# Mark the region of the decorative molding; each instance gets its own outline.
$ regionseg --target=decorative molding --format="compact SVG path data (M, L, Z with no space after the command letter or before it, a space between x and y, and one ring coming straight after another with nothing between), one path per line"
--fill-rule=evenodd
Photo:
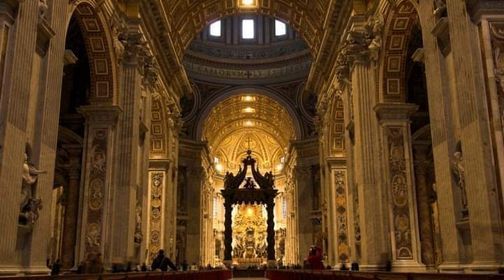
M335 195L335 208L336 212L337 246L338 260L343 263L350 262L350 249L349 245L348 222L347 195L347 177L346 170L335 170L334 173Z
M149 233L148 231L149 238L148 253L149 251L148 260L150 263L155 257L160 249L162 249L163 231L163 207L165 179L165 172L157 171L153 172L150 172L150 192L149 190L150 195L149 198L150 202L149 217Z
M90 130L90 144L87 162L88 160L89 171L87 175L87 182L86 186L87 194L87 202L85 244L85 260L96 254L102 253L103 243L103 231L102 224L104 220L104 210L107 174L107 168L108 160L107 156L108 134L108 129L99 128Z

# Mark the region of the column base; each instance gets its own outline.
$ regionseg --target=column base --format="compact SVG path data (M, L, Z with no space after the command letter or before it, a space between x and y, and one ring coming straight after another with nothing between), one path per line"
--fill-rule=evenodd
M475 261L470 264L463 266L466 268L466 272L477 273L482 273L486 274L491 273L495 273L504 268L504 264L500 264L496 262L490 261L486 262L482 261Z
M275 260L268 260L267 263L267 267L270 268L276 268L277 266L277 261Z
M396 261L392 263L392 271L395 272L424 272L426 271L426 267L422 264L415 261Z
M368 272L385 271L385 265L379 264L361 264L363 265L359 265L359 271Z
M16 275L21 274L22 268L18 266L0 266L0 276Z
M465 265L458 263L443 263L438 267L439 271L439 272L448 273L464 273L466 265Z
M23 268L22 269L21 273L25 274L26 275L49 275L51 271L47 266L31 266L33 267Z

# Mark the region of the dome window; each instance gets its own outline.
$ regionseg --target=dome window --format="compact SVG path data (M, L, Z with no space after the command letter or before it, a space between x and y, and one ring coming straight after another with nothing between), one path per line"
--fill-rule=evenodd
M211 24L209 30L210 36L216 37L220 37L222 33L221 30L221 21L219 20Z
M254 39L255 37L255 31L254 20L252 19L243 19L242 22L242 39Z
M287 34L286 25L285 23L279 20L275 20L275 36L285 36Z

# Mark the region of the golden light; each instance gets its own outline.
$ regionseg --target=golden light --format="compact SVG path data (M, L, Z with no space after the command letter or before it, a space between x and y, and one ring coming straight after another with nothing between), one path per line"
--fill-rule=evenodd
M244 124L244 126L249 127L250 127L254 126L254 122L250 121L245 121Z
M251 107L247 107L241 110L243 111L241 112L246 113L254 113L257 111L253 108Z
M247 206L246 210L246 214L249 218L250 217L254 215L254 210L251 206Z
M240 6L243 7L247 7L247 8L251 7L255 7L256 5L256 0L240 0Z
M223 171L223 168L222 164L218 163L215 165L216 172L217 171L219 173Z
M280 163L276 165L276 170L277 172L281 172L283 169L284 165L281 163Z
M247 96L242 96L241 100L244 102L253 102L257 99L253 96L245 95Z

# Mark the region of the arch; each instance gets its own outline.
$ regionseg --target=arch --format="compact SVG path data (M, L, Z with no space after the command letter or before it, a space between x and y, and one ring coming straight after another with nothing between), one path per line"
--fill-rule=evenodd
M180 59L192 40L207 24L216 20L224 16L242 12L249 13L258 13L268 15L282 20L288 24L298 32L305 40L314 55L317 51L322 43L322 35L324 31L324 25L327 13L335 8L331 7L332 1L313 1L297 0L293 1L277 0L257 0L254 8L243 8L239 7L239 1L233 0L222 0L218 1L212 0L191 1L179 0L174 0L168 5L155 10L165 10L167 19L171 24L171 33L176 34L181 36L173 36L175 49ZM336 6L340 8L341 4Z
M208 117L214 107L221 102L231 97L242 95L246 94L257 95L268 97L276 101L284 108L285 108L292 121L293 127L294 125L295 138L298 139L302 138L303 134L301 123L302 123L298 115L289 101L277 94L268 89L256 87L237 87L232 89L221 92L214 98L210 98L210 102L205 103L202 107L200 115L196 121L197 122L196 131L196 139L202 139L203 134L204 122Z
M110 104L114 104L117 100L117 70L113 61L115 57L112 41L112 37L108 30L111 28L105 24L107 22L101 13L97 11L97 5L95 1L83 0L73 2L75 8L71 13L75 18L78 24L85 42L86 51L89 59L90 76L91 82L90 87L89 100L91 104L103 103Z
M409 0L403 0L393 6L389 5L381 7L380 11L386 19L383 49L380 66L380 79L381 85L379 86L380 98L380 102L404 102L406 99L406 67L408 48L412 32L414 26L420 23L416 3Z

